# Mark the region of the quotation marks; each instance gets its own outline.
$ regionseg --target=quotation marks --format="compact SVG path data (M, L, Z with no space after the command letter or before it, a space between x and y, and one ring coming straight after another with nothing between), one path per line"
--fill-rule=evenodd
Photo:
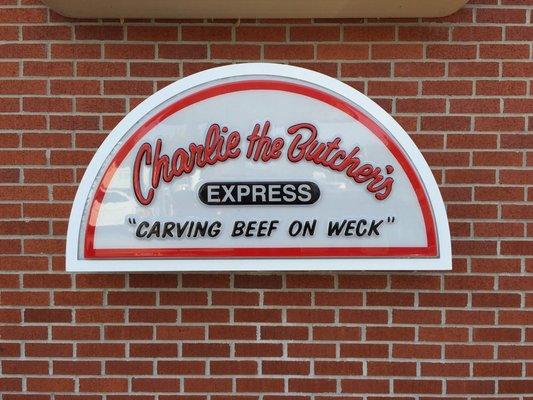
M395 221L395 217L389 217L391 216L387 217L387 223L394 223Z
M127 219L129 224L132 225L136 225L137 223L135 218L133 217L128 217L128 219Z

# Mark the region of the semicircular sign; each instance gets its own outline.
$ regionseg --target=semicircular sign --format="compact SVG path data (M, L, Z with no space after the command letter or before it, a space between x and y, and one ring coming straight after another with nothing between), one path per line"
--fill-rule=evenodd
M451 265L450 235L446 213L438 187L424 158L403 129L385 111L356 90L330 77L300 68L273 64L242 64L211 69L183 79L154 94L126 116L110 134L96 153L83 178L74 201L67 237L67 269L71 271L250 270L450 269Z

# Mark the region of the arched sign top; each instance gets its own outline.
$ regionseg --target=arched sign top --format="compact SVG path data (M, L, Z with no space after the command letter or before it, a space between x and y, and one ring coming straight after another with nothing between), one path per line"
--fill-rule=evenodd
M302 68L272 64L242 64L216 68L182 79L151 96L125 117L106 139L91 161L78 190L70 218L67 241L67 271L247 270L340 270L451 269L450 235L444 205L432 173L420 152L402 128L381 108L365 96L335 79Z

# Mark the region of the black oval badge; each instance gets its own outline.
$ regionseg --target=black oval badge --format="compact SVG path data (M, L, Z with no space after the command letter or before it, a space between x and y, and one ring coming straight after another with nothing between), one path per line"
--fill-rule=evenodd
M307 205L315 203L320 198L320 189L315 183L307 181L298 181L294 182L286 181L270 181L268 182L211 182L203 184L200 188L198 194L200 199L204 204L211 205Z

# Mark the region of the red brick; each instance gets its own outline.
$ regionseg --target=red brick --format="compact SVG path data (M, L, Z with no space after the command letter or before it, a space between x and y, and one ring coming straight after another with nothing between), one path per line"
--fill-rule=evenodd
M77 112L100 113L121 113L125 112L125 103L123 99L105 98L98 97L100 98L77 98L75 104Z
M494 324L495 320L495 313L492 311L482 311L474 310L476 311L462 310L446 310L446 322L451 324L458 325L489 325Z
M344 27L344 33L343 37L345 41L361 42L382 41L392 41L395 35L395 31L394 26L373 26L369 25L353 26L348 25Z
M62 40L71 40L72 36L72 32L70 26L52 25L35 25L31 26L23 26L22 33L24 40L36 40L40 41L49 40L57 41Z
M152 82L148 81L104 81L104 94L109 95L148 95L152 94L153 90L153 86Z
M434 394L440 394L442 391L442 382L439 380L430 380L428 379L424 380L420 379L416 380L402 380L394 380L394 389L395 393L411 393Z
M50 296L48 292L38 291L27 291L21 292L7 291L3 291L0 301L0 305L9 305L32 306L48 306L50 303Z
M320 327L316 326L317 327L313 327L312 336L315 341L356 341L360 340L360 329L356 327L346 327L328 326L324 326Z
M210 373L214 375L253 375L257 374L257 365L256 361L245 361L223 360L211 360L210 363Z
M229 345L224 343L187 343L183 344L183 348L182 353L183 357L229 357Z
M127 40L134 41L153 41L157 42L164 41L178 41L178 28L170 26L147 26L143 25L139 26L131 25L133 26L128 26L127 33Z
M526 92L526 82L516 81L476 81L476 95L524 95Z
M79 383L79 387L81 391L94 392L105 392L103 393L112 392L128 392L128 383L127 379L123 378L98 378L80 378Z
M68 378L58 378L53 377L49 378L27 378L27 390L30 392L69 392L74 390L74 379Z
M172 292L160 292L160 305L207 305L207 292L202 292L186 291ZM171 285L176 286L176 282L171 279L170 282ZM152 286L144 286L147 287L154 287Z
M46 47L42 44L30 44L23 43L19 44L0 44L0 58L21 59L25 59L46 58Z
M368 85L368 95L376 96L391 95L411 96L415 96L418 92L418 83L411 81L371 81Z
M341 68L341 77L390 77L391 73L391 67L389 63L342 63Z
M154 358L163 357L161 358L177 357L178 353L177 343L136 343L134 344L130 344L130 356L136 358L136 357L145 358ZM182 353L185 357L185 348Z
M503 76L506 77L517 77L517 78L526 76L529 77L533 76L533 67L531 63L521 62L503 62Z
M430 62L426 61L424 62L396 62L394 66L394 75L398 77L440 77L444 76L445 68L444 63L440 62Z
M475 117L475 126L476 130L480 132L487 131L495 131L499 132L504 131L523 131L525 128L525 119L522 117Z
M362 375L362 362L344 361L315 361L315 374L320 375L338 375L351 376Z
M315 292L315 304L319 306L353 306L362 305L362 294L353 292Z
M425 95L471 95L473 88L472 82L468 81L461 81L448 80L444 81L424 81L422 84L422 93Z
M126 292L112 291L107 294L108 304L111 305L155 305L155 292L132 292L134 291Z
M311 293L301 292L279 292L276 291L272 292L265 292L264 295L263 305L281 305L306 306L311 306Z
M232 388L232 380L228 378L185 378L184 383L184 388L186 392L231 392Z
M344 289L376 289L385 288L387 284L387 277L384 275L339 275L339 288Z
M381 393L385 394L389 393L389 381L382 379L343 379L341 382L342 393Z
M518 44L508 45L505 44L497 45L494 44L486 45L481 44L480 47L479 54L481 59L529 59L530 53L529 46L525 45L516 45Z
M498 208L496 204L450 204L447 208L448 214L450 218L465 219L475 219L496 218L498 213Z
M265 359L262 363L262 373L266 375L308 375L310 370L310 363L306 361L282 361L278 360L274 361L266 361ZM321 375L320 371L324 371L327 367L327 362L321 362L322 366L317 366L315 363L315 374Z
M240 309L242 308L234 310L234 322L281 322L281 309L255 309L251 308L247 309Z
M308 344L304 343L300 344L296 343L289 343L288 346L288 356L298 358L304 357L335 358L335 345L329 344L320 344L312 343Z
M177 378L132 378L132 388L134 392L170 392L174 393L180 391L180 380Z
M212 44L211 47L211 56L213 59L248 60L258 60L260 57L260 46L253 44ZM202 57L193 57L196 58L203 58L206 56L202 55ZM190 57L182 57L185 58L192 58Z
M473 333L473 340L481 342L507 342L520 341L521 334L520 333L520 329L516 328L474 328Z
M119 323L125 321L125 311L118 309L90 308L85 308L81 309L77 309L75 312L75 319L77 323ZM132 320L129 322L144 322L142 321L136 321Z
M286 59L309 60L314 58L314 46L307 44L268 44L264 46L264 58L269 59L279 60ZM318 57L322 59L331 59L328 55L328 50L325 50L322 56ZM335 52L335 49L330 49L329 52ZM252 54L249 51L248 54Z
M187 41L227 41L231 40L231 26L221 26L215 25L211 26L201 25L183 25L181 28L181 36L182 40Z
M394 344L392 352L393 357L402 359L437 359L441 358L441 349L439 345L417 344Z
M524 226L519 223L478 223L474 225L474 235L481 237L524 237Z
M289 391L293 392L304 393L321 393L336 392L336 381L333 379L309 378L289 378Z
M119 325L108 325L104 327L104 338L107 340L149 340L153 338L153 330L152 326L131 325L127 326Z
M530 170L501 170L500 177L500 183L505 184L510 184L514 185L518 184L527 185L533 183L533 175Z
M373 44L371 51L371 59L418 59L422 58L423 52L422 45L418 44Z
M60 76L65 77L73 77L73 62L49 61L25 61L23 65L23 72L24 76L36 76L49 77L53 76L56 77Z
M518 379L516 380L500 380L498 384L499 386L499 393L520 394L527 393L531 393L533 390L533 385L531 380Z
M520 260L516 259L502 259L498 260L496 259L474 258L472 261L472 272L518 272L520 269Z
M212 291L212 305L259 305L259 293L255 292L231 291Z
M182 309L182 322L229 322L229 314L227 309L215 308L192 308L190 309Z
M182 274L182 286L188 288L229 288L230 281L228 274Z
M209 339L218 340L254 340L257 336L257 330L255 326L239 325L210 325L209 328Z
M449 62L449 77L495 77L499 75L500 68L498 62L479 62L470 61L466 62Z
M433 45L428 45L426 50L426 54L428 58L433 59L472 59L476 58L477 49L475 45L442 44L435 44Z
M126 76L126 62L104 62L78 61L76 64L76 70L77 76L84 77L93 77L104 76L108 77L115 76Z
M290 41L310 41L314 42L331 41L338 41L340 38L340 30L339 26L294 26L290 28Z
M438 26L399 26L399 41L447 41L449 36L449 31L448 27Z
M146 44L123 44L125 43L118 44L110 43L106 43L104 49L104 55L106 59L153 59L155 54L155 46Z
M242 42L255 42L259 41L270 42L280 42L285 41L286 35L286 28L283 26L239 26L235 29L236 33L236 37L237 41Z
M498 26L456 26L452 31L452 41L468 41L472 42L485 41L500 41L502 38L502 28Z
M494 381L477 380L473 381L463 380L448 380L446 383L446 393L451 394L477 393L482 394L493 394L495 389L495 385Z
M310 309L288 309L287 312L287 321L293 323L329 323L334 322L334 310Z
M260 333L261 339L266 340L307 340L309 336L308 328L303 326L291 326L285 325L281 326L271 325L261 326Z
M75 36L77 40L96 40L100 41L117 40L124 40L124 26L104 25L79 25L75 27Z
M0 27L0 38L4 41L14 41L18 40L19 32L19 27L17 26L9 26L5 25Z
M319 44L317 47L317 58L324 60L365 60L369 58L369 49L368 45L358 44Z
M532 219L533 213L533 207L530 205L504 205L502 208L502 217L506 219L516 219L521 220L528 219Z
M382 361L378 362L374 361L369 361L367 367L367 372L368 376L416 376L416 363L412 362L386 362Z
M506 26L505 33L505 37L507 40L518 41L529 41L533 40L533 27L529 26Z
M482 363L474 363L474 367L473 371L475 376L484 377L504 377L521 376L522 371L522 367L520 363L513 363L491 362L484 362Z
M396 111L399 113L441 113L445 111L446 105L446 101L443 99L397 99L396 104Z
M101 48L100 44L51 44L51 52L52 58L57 59L89 59L100 58L101 52Z
M202 361L164 361L162 360L157 362L157 373L161 375L203 375L205 372L205 363Z
M281 288L282 282L282 277L279 275L235 275L234 280L234 288L254 288L273 289L277 289Z
M497 9L487 8L480 8L476 10L476 21L479 23L524 23L526 20L526 10L516 9L509 9L501 8Z
M451 276L452 275L445 277L445 288L448 290L490 290L494 288L494 278L490 276L459 276L461 275Z
M67 375L71 374L82 375L99 375L101 371L100 361L62 361L53 361L53 373L59 375Z
M366 332L366 339L376 341L387 341L391 340L398 341L408 341L414 339L414 328L406 327L374 327L368 326Z
M414 305L414 296L412 293L390 292L374 292L370 293L367 293L367 297L366 302L367 306L410 306Z
M137 62L130 64L130 75L137 77L179 77L179 65L171 62L169 63Z
M74 353L72 349L72 344L68 343L26 343L25 348L25 352L26 356L31 357L43 357L48 358L52 357L56 358L61 357L71 357Z
M31 323L62 323L60 322L69 323L72 321L72 314L71 310L67 309L25 309L24 314L24 321Z
M48 361L20 360L2 360L2 370L4 374L9 375L15 374L20 375L44 375L48 374Z
M395 309L393 312L393 323L402 324L416 323L419 324L440 324L442 321L440 312L432 310L410 310Z
M123 288L125 285L125 276L118 274L105 274L101 273L97 275L93 274L80 274L75 275L77 289L78 288Z
M95 80L52 80L50 83L50 89L52 94L57 95L74 95L78 94L83 95L94 95L99 94L100 90L100 82Z

